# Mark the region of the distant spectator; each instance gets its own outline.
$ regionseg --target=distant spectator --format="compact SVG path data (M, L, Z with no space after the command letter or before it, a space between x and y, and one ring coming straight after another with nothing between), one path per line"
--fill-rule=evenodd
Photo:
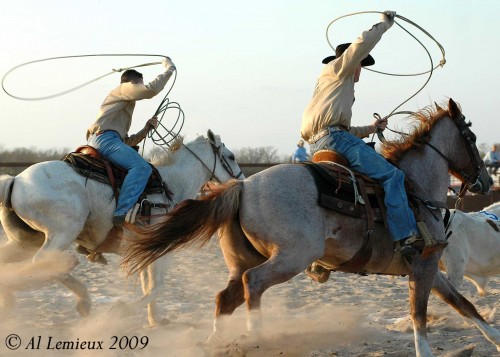
M297 144L297 148L294 153L292 157L292 162L294 163L298 163L302 162L309 161L310 158L309 153L308 155L304 146L304 140L300 139Z
M500 166L500 153L495 150L497 149L496 145L492 145L491 150L485 155L483 159L487 168L489 168L489 173L493 175L497 175L497 171Z

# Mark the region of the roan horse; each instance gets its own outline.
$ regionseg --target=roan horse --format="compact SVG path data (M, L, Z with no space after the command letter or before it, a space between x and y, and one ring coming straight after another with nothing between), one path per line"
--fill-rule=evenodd
M156 259L177 249L207 242L218 229L220 244L229 273L228 286L217 294L214 327L214 331L209 341L216 341L223 335L223 315L230 315L237 307L246 302L247 308L247 327L252 335L258 336L262 326L260 308L262 294L271 286L285 282L303 271L315 260L328 269L334 269L354 256L363 244L366 224L359 219L322 208L318 204L318 194L311 172L301 165L287 164L272 167L240 182L234 181L223 185L221 190L199 200L187 200L170 213L164 223L137 232L143 235L131 244L123 262L131 272L139 271ZM415 195L427 200L445 202L450 170L464 181L469 190L479 193L487 193L493 183L484 166L475 144L475 137L456 103L450 99L447 110L429 108L417 114L413 133L399 142L384 143L384 155L395 161L413 183ZM500 350L500 333L485 322L473 305L462 296L438 269L439 253L433 253L425 259L415 254L410 263L402 257L385 227L377 222L374 234L372 258L365 267L365 272L394 275L408 275L411 318L412 316L417 356L433 356L427 340L426 320L428 300L431 291L464 316L472 320L488 339ZM446 235L439 209L420 207L420 211L430 233L435 237Z
M50 161L33 165L15 177L4 175L0 177L0 220L8 239L7 243L0 247L0 257L5 264L33 257L34 264L40 260L46 252L67 249L74 241L92 251L102 243L113 226L111 220L115 205L111 186L79 175L70 165L62 161ZM203 185L212 179L222 182L242 176L242 172L233 155L223 144L209 129L207 138L200 136L188 144L183 144L182 139L177 140L156 165L163 180L174 194L171 202L164 194L148 195L149 202L163 204L161 208L151 208L152 224L166 213L165 206L174 204L188 198L195 198ZM148 305L148 318L150 326L160 323L155 300L163 281L162 261L158 261L140 274L144 296L139 300L128 307L136 308ZM91 307L91 301L86 288L80 281L67 273L57 278L77 296L77 309L82 316L88 315ZM0 287L0 298L13 304L13 295ZM121 254L126 244L110 245L108 252ZM11 196L7 193L13 183Z
M449 245L445 248L439 264L440 268L446 271L448 278L457 289L461 287L464 277L471 281L476 287L480 296L487 295L486 286L490 277L500 274L500 221L492 219L483 213L475 212L466 213L455 209L455 214L450 224L449 229L452 233L449 239ZM494 204L484 208L483 211L500 217L500 201Z

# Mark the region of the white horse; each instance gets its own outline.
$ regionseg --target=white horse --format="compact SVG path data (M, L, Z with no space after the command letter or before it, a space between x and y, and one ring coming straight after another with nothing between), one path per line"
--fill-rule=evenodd
M471 281L475 285L480 296L484 296L487 294L486 285L490 277L500 274L500 232L487 222L488 219L500 230L500 222L496 221L481 213L477 212L465 213L458 210L450 210L455 213L449 228L453 232L449 239L449 246L445 249L440 262L440 266L441 270L445 270L450 281L458 288L462 285L464 277ZM484 208L483 211L491 213L500 217L500 201L494 204Z
M105 248L100 247L113 227L112 215L116 205L111 186L82 176L75 171L68 163L61 161L48 161L31 166L16 177L5 175L0 176L0 221L4 229L8 240L4 245L0 246L0 262L11 263L32 257L33 263L40 261L47 252L67 249L74 242L88 249L122 254L128 243L120 244L123 232L115 229L118 234L118 244L112 244ZM148 200L164 206L151 209L152 218L151 225L161 220L166 212L165 206L172 205L188 198L195 198L201 187L210 180L224 182L230 179L243 177L240 167L236 162L233 153L224 146L220 139L209 130L207 139L202 136L187 144L183 144L181 139L171 146L162 161L154 162L163 180L173 193L173 198L170 202L164 194L149 195ZM141 274L143 297L129 306L135 309L148 305L148 319L150 326L160 323L155 300L163 280L163 260L158 263L153 264ZM77 309L82 316L88 315L91 307L91 301L85 285L68 273L56 278L77 296ZM0 298L8 302L15 301L11 292L0 288Z

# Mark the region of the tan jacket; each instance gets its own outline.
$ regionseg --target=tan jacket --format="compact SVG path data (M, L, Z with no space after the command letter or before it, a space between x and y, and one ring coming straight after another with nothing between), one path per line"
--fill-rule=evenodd
M354 101L354 73L356 68L375 46L390 26L383 21L375 25L368 31L363 32L345 51L341 56L325 65L317 81L316 87L312 99L304 111L301 128L301 135L303 139L307 141L314 135L331 126L343 126L349 128L349 132L354 135L361 138L365 137L374 132L374 126L351 127L352 106Z
M136 84L129 82L121 84L109 93L101 106L96 119L92 125L88 128L86 136L88 140L90 135L104 130L113 130L118 132L121 137L127 144L132 146L136 145L144 138L148 131L144 129L135 135L128 137L128 132L130 128L132 120L132 116L135 106L136 100L150 99L162 91L173 72L175 68L172 66L165 71L148 84Z

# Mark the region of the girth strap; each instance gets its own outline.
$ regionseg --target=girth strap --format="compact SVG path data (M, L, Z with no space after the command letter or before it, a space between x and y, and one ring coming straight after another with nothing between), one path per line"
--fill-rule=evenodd
M352 258L330 270L338 271L354 273L363 274L365 271L365 267L370 260L373 252L373 244L372 231L368 230L365 235L362 246L360 248Z

